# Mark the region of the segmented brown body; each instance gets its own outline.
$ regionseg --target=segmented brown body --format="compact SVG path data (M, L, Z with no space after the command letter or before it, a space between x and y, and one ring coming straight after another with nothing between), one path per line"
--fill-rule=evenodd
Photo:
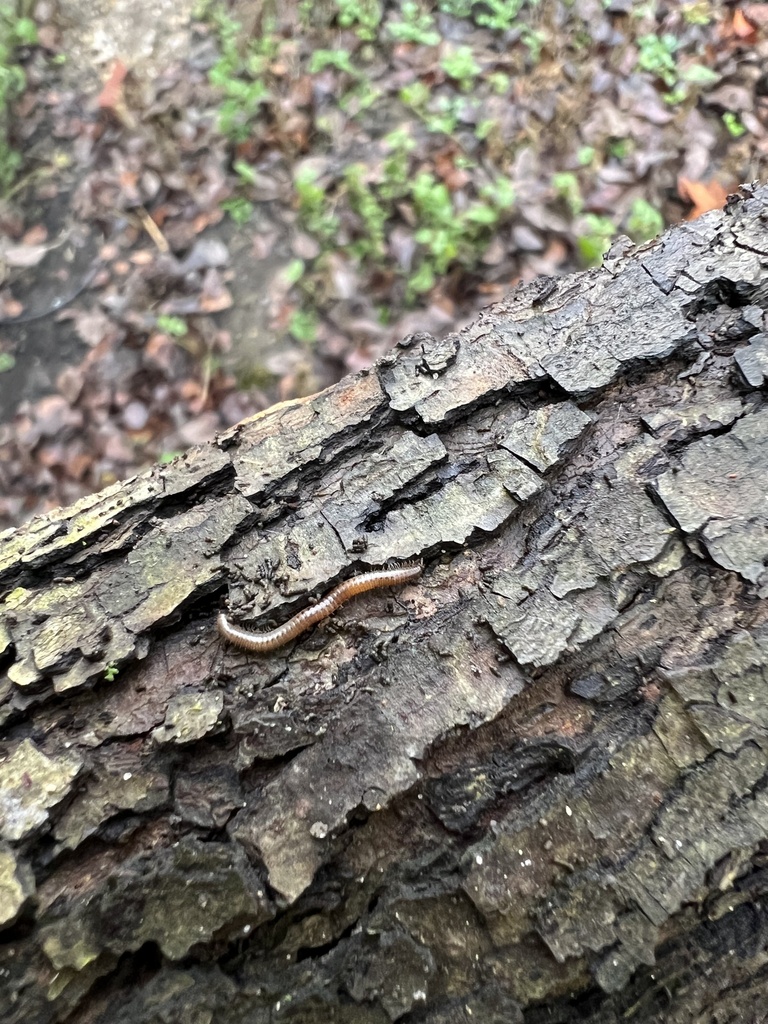
M385 569L364 573L345 581L334 588L317 603L302 610L285 623L272 630L260 633L247 631L231 624L223 611L217 618L217 630L223 638L235 645L252 652L265 653L283 646L314 624L328 617L342 604L356 595L372 589L402 584L421 575L423 564L419 561Z

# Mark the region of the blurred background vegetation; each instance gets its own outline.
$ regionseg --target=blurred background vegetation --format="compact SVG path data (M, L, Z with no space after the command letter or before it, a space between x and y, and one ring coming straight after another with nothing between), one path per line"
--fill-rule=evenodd
M594 266L619 233L642 245L671 223L718 208L741 181L764 176L768 145L767 4L715 2L635 3L622 0L341 0L132 1L1 0L0 19L0 524L10 524L177 452L279 399L311 393L372 362L409 331L443 334L460 326L519 282Z

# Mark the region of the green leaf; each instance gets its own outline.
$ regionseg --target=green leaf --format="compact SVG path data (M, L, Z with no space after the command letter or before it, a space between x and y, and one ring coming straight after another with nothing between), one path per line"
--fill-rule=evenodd
M644 199L638 198L633 203L627 222L627 232L634 241L643 242L652 239L662 232L665 225L663 216L657 209Z
M722 116L722 120L731 136L734 138L739 138L746 133L747 130L736 114L732 112L725 112Z
M282 272L282 276L288 286L294 285L304 276L306 267L304 261L299 258L293 258L287 265Z
M184 452L177 450L170 450L160 454L158 461L161 465L166 465L172 462Z
M400 100L407 106L417 109L425 107L430 97L430 90L425 84L417 80L417 81L400 89L399 96Z
M572 172L559 172L552 175L552 183L556 192L566 203L572 215L576 216L581 213L583 206L583 201L579 181L576 175Z
M312 344L316 340L317 332L317 320L313 311L298 310L292 315L289 326L289 331L296 341L306 344Z
M680 70L680 76L681 80L690 84L705 87L715 84L721 79L721 75L713 70L701 64L692 64Z
M162 314L157 317L156 324L159 330L166 334L175 337L184 337L188 332L187 323L183 318L171 315Z
M256 185L258 179L254 168L242 159L234 160L233 168L243 181L251 185Z
M511 181L507 178L500 177L491 184L481 187L480 194L491 201L500 210L509 210L515 207L516 199L516 195L514 187Z
M465 219L474 223L485 225L491 225L497 222L499 218L498 211L488 205L478 203L470 206L465 215Z
M583 222L585 230L577 239L577 246L584 262L588 266L593 266L600 263L604 254L610 246L612 240L616 232L615 226L608 218L592 214L586 214Z
M468 46L461 46L445 54L439 64L449 77L459 82L463 88L468 89L482 70L479 64L475 61L472 49Z
M17 45L35 45L38 41L38 33L36 24L31 18L23 17L16 20L13 26L13 31Z
M426 262L422 262L417 271L410 277L408 282L409 290L416 293L423 293L428 291L435 285L435 276L431 266Z
M321 49L314 51L310 60L309 69L310 74L315 74L330 66L354 76L358 73L352 64L348 52L340 50L325 50Z
M250 219L253 213L254 208L252 203L241 197L232 197L221 202L221 209L228 213L234 222L239 225L247 223Z

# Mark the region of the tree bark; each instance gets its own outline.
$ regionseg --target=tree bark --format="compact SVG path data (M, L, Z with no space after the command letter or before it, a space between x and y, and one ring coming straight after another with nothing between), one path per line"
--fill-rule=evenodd
M380 1024L386 1022L763 1021L768 987L768 438L766 300L768 187L751 186L724 211L678 227L638 250L617 242L600 270L519 287L467 328L441 341L414 335L378 365L308 400L278 406L175 461L0 537L0 919L0 1004L10 1022L262 1022ZM355 572L415 557L425 560L420 580L355 597L328 620L269 654L251 655L223 642L213 624L226 595L231 619L257 629L282 621Z

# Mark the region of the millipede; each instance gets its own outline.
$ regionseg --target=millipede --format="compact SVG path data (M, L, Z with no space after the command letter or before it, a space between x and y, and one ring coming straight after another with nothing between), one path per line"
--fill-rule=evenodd
M344 603L359 594L373 589L401 585L418 577L424 568L420 560L360 574L350 578L335 587L316 603L302 610L280 626L266 632L252 632L233 625L224 612L219 613L217 620L218 633L227 641L247 651L259 653L266 653L283 646L312 626L328 617Z

